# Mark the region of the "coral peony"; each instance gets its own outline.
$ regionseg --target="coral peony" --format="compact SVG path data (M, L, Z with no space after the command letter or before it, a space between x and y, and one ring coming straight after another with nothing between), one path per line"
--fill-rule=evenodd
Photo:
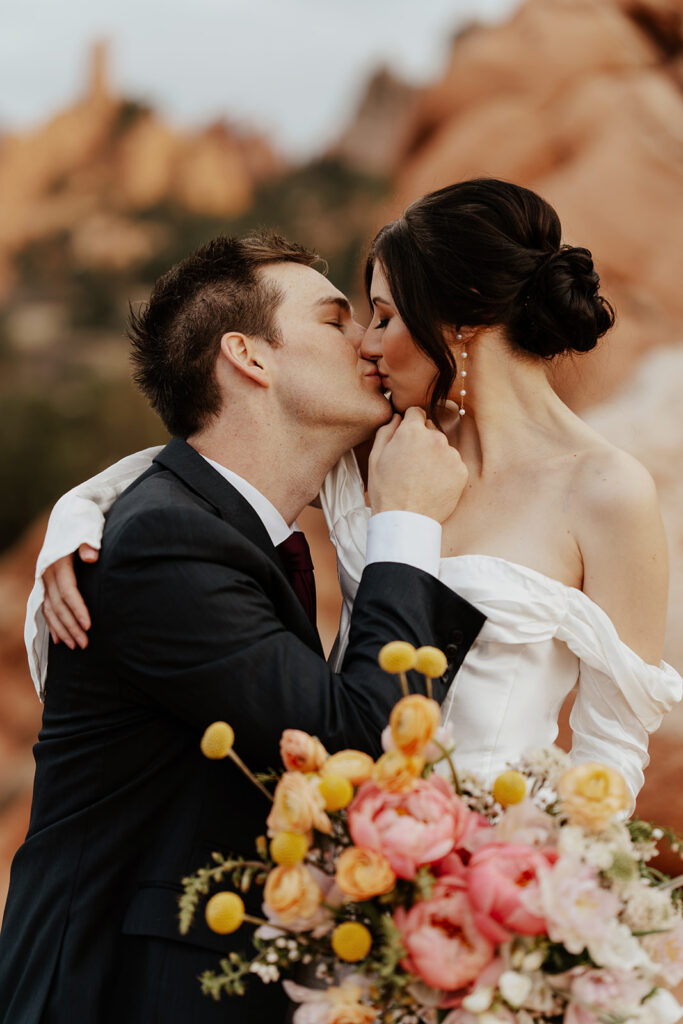
M400 878L413 879L419 866L440 860L457 847L468 826L471 813L461 799L454 794L443 778L433 775L428 779L418 779L411 791L404 793L392 793L381 789L373 782L366 782L359 789L347 812L350 835L356 845L383 853L394 871Z
M303 731L294 729L285 729L282 734L280 742L280 752L283 763L287 771L307 773L319 771L327 759L328 754L324 746L317 738Z
M451 992L475 981L494 957L494 945L477 929L467 895L461 887L459 878L453 885L447 877L436 882L430 899L418 902L408 911L400 907L395 911L394 918L407 956L403 963L406 970L416 974L429 986Z
M282 775L275 790L273 806L267 820L268 835L272 837L281 832L308 834L314 829L327 834L332 832L331 823L324 810L325 802L320 792L317 778L309 779L299 772L287 772Z
M538 893L539 873L548 868L558 858L554 850L541 850L521 845L490 844L477 851L470 860L467 875L468 894L474 911L478 928L494 942L501 942L509 938L511 932L529 935L544 934L546 930L545 918L529 910L528 899Z

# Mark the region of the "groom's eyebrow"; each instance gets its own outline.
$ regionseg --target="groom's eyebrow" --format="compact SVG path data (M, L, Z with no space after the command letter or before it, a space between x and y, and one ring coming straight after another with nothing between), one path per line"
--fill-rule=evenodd
M338 296L330 296L328 297L323 297L315 303L313 308L316 309L328 305L335 305L342 311L346 313L353 318L355 316L353 308L350 303L346 298Z

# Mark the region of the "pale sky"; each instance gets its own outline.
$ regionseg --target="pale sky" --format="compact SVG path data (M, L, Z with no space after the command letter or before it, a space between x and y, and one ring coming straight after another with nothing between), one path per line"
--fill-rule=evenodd
M111 41L111 74L116 88L132 98L146 100L178 124L202 124L222 116L265 130L282 151L292 156L312 154L336 136L356 105L366 78L382 61L407 79L420 83L433 79L444 65L450 33L471 20L492 21L501 19L518 6L519 0L165 0L31 0L0 0L0 130L34 126L77 97L85 76L87 46L96 38L105 38Z

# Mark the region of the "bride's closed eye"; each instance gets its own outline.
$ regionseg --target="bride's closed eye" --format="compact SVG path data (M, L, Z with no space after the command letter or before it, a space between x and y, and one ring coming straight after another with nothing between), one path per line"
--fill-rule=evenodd
M382 329L386 327L389 321L388 317L378 320L378 323L374 327L375 331L376 330Z

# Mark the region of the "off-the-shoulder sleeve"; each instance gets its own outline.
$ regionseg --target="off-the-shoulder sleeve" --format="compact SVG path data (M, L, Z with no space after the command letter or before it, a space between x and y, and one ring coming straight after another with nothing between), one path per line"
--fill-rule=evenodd
M156 455L163 449L159 446L155 446L126 457L95 476L73 488L59 499L51 512L44 541L37 560L34 586L28 600L24 634L31 676L42 701L47 662L49 632L42 612L44 593L42 578L46 569L57 560L76 551L83 542L99 550L104 526L104 516L115 500L135 479L148 469Z
M569 603L568 613L558 634L580 659L579 690L570 719L573 735L572 760L579 762L598 761L609 764L620 771L629 785L634 801L644 782L643 772L649 763L648 736L659 728L663 717L683 696L683 680L675 669L663 661L656 665L649 665L621 640L610 618L583 594L577 591Z
M366 507L363 482L355 456L352 451L345 454L325 478L320 494L321 504L329 530L330 538L336 549L338 575L342 597L339 631L330 659L333 670L339 671L348 642L351 613L359 582L364 569L367 541L367 526L371 510Z

